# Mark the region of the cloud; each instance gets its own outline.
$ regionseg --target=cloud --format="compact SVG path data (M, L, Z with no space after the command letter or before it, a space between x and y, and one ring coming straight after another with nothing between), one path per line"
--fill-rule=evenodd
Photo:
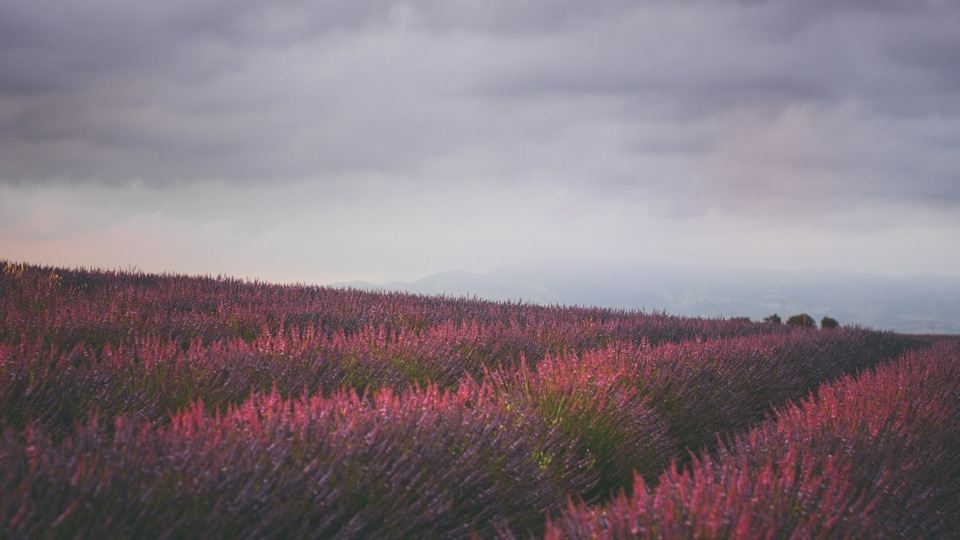
M318 3L211 0L206 2L171 1L154 5L106 0L68 2L11 0L0 7L0 185L101 185L119 189L137 181L156 190L201 184L257 191L262 185L293 192L305 185L343 201L356 200L356 192L391 192L404 202L428 193L473 193L478 182L527 204L545 187L578 195L584 208L596 209L625 202L654 216L684 218L711 214L824 219L853 207L894 203L950 208L960 204L960 72L955 21L960 20L960 5L945 0L895 1L708 0L586 3L570 0L428 0L401 2L328 0Z

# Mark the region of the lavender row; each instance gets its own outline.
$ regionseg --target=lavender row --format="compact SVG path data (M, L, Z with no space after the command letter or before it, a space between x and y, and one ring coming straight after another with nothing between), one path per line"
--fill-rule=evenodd
M173 341L185 348L197 341L204 345L236 338L249 342L267 333L275 335L293 330L329 337L339 334L350 336L361 331L375 329L394 335L401 333L416 335L442 325L476 326L499 337L489 351L502 361L515 360L522 351L528 359L538 358L548 351L589 349L615 341L647 340L654 343L687 339L787 332L789 327L769 324L752 324L734 320L685 318L610 309L546 306L514 302L491 302L472 299L361 291L297 285L281 286L222 277L212 278L28 266L0 261L0 302L3 308L0 342L43 340L46 346L63 354L82 344L99 352L105 346L132 346L137 339L156 338Z
M0 329L0 421L19 428L40 419L53 433L64 433L94 410L107 419L121 413L155 421L200 399L213 408L239 403L252 393L276 389L285 397L333 392L348 387L358 391L429 383L452 389L465 377L481 378L489 369L517 370L522 362L532 367L548 356L586 355L601 351L623 351L630 356L659 357L657 369L645 375L668 389L651 393L671 417L674 410L689 411L685 398L669 388L674 380L713 395L711 378L729 379L712 357L728 355L726 338L736 339L737 356L749 359L760 354L775 372L796 372L797 377L774 378L780 393L791 397L829 377L891 357L915 343L904 337L853 329L815 333L776 326L585 308L566 308L293 286L284 287L226 279L42 268L5 263L0 278L3 324ZM683 446L701 446L726 420L709 418L716 408L711 405L703 412L679 416L702 417L704 426L673 427ZM755 392L744 379L753 411L767 411L770 390ZM694 344L700 339L712 344L707 349Z
M955 507L960 488L960 353L955 342L905 356L902 360L854 378L846 376L799 403L780 408L772 419L722 445L715 454L703 453L687 468L669 468L652 487L639 475L631 491L599 506L572 502L565 514L550 521L545 538L952 538L960 528L960 514Z
M0 536L7 538L416 538L488 536L508 524L516 531L542 531L544 514L557 511L569 493L588 491L597 479L591 465L568 450L560 431L542 422L529 410L502 399L485 386L467 383L454 393L431 387L399 393L383 389L366 398L350 390L325 398L317 396L286 400L275 393L253 397L221 414L197 404L174 416L166 427L120 416L107 428L93 417L58 442L40 425L30 424L21 434L7 429L0 444Z
M30 422L23 430L5 429L0 446L0 535L11 538L218 537L258 538L307 537L450 537L540 534L544 515L554 515L546 532L549 537L690 537L819 536L923 536L929 531L946 534L959 524L953 507L960 472L960 374L956 344L902 359L858 378L845 376L800 404L784 406L768 421L678 469L666 419L633 382L636 360L611 362L600 353L584 359L549 359L530 370L492 372L483 382L466 379L453 391L430 386L396 392L386 388L365 397L352 390L287 399L274 392L256 395L223 411L195 403L162 424L120 414L107 423L92 416L64 437L53 437L40 422ZM561 514L566 499L597 500L602 490L638 469L631 496L621 495L601 506L574 505ZM643 479L666 467L651 489Z
M522 396L523 401L547 421L559 426L571 441L576 441L581 454L595 459L600 478L596 490L578 495L589 501L603 499L618 489L630 488L635 472L651 482L671 463L686 464L697 451L714 449L722 438L746 430L768 417L777 407L804 398L820 384L900 356L905 348L897 335L850 329L840 332L744 337L653 346L645 343L616 345L578 355L571 353L546 359L534 367L515 370L499 369L485 374L500 393Z
M608 500L611 492L633 486L635 473L647 483L663 482L670 463L684 465L700 450L730 453L719 441L749 429L779 406L802 398L822 383L866 369L924 343L916 338L852 328L818 331L727 321L672 318L664 315L246 283L235 280L39 268L5 263L0 281L4 318L0 333L0 421L5 427L1 463L6 496L0 516L10 536L71 537L76 535L221 536L323 536L462 536L472 532L541 531L544 514L558 512L568 496L593 504Z

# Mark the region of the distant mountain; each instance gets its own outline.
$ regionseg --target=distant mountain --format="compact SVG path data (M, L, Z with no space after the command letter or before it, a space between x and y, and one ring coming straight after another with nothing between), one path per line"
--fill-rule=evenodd
M518 300L541 304L596 306L663 312L688 316L721 317L743 316L759 321L775 312L783 317L806 312L818 321L824 316L830 316L841 323L908 333L933 333L960 334L960 279L934 276L894 277L835 272L782 272L766 270L740 270L719 268L667 266L574 268L514 266L483 273L456 270L435 274L416 281L375 284L363 282L340 283L335 286L457 296L470 296L497 301Z

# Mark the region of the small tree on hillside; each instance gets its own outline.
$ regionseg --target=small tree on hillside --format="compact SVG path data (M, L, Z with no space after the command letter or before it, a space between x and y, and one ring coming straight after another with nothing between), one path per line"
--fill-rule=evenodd
M824 316L821 321L821 325L822 329L837 328L840 326L837 320L827 316Z
M804 327L805 328L816 328L816 321L809 315L805 313L800 313L802 314L792 316L788 318L787 323L788 325Z
M780 324L782 323L781 319L779 315L774 313L767 317L762 320L766 323Z

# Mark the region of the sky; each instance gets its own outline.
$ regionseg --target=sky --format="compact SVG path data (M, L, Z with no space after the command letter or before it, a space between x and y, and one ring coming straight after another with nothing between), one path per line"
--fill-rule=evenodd
M960 3L955 0L414 0L405 2L372 0L166 0L4 0L0 5L0 259L50 265L234 276L272 282L408 281L453 268L481 272L512 264L595 265L657 263L774 269L840 270L878 275L960 275Z

